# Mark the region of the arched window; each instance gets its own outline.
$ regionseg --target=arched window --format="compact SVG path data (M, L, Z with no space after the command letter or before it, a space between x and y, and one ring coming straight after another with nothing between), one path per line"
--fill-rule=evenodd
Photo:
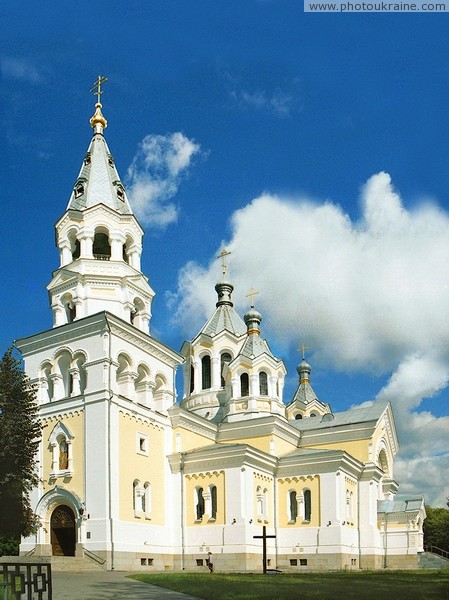
M216 519L217 511L217 488L215 485L211 485L210 487L211 503L211 516L210 514L211 519Z
M63 306L65 314L65 322L70 323L74 321L76 317L76 306L74 302L71 294L67 294L61 298L61 302Z
M95 233L93 245L93 254L95 259L102 260L109 260L111 255L111 248L108 234L102 231L96 231Z
M58 399L70 396L73 388L73 380L69 371L71 366L71 356L67 351L63 351L59 356L56 362L56 373L60 376L55 379L55 386L54 393L55 399Z
M348 490L346 490L346 518L348 521L352 521L353 515L353 493Z
M298 412L295 416L295 420L299 420L303 418L301 414L299 413Z
M268 518L268 490L265 488L263 491L263 514L265 518Z
M43 366L42 371L42 401L44 402L53 399L54 393L54 388L52 376L52 365L48 363Z
M72 445L73 437L67 427L60 420L53 429L49 437L50 449L52 454L51 473L51 477L55 478L61 476L67 476L72 475L73 469Z
M196 489L196 519L201 521L205 511L205 503L203 493L203 489L204 488L200 487Z
M192 364L190 367L190 393L193 393L194 389L194 368Z
M250 395L249 394L249 377L247 372L241 374L240 379L241 391L241 395L242 397Z
M130 322L140 329L143 325L142 318L143 314L145 310L145 304L140 298L136 297L133 302L133 306L130 312Z
M263 371L262 370L259 374L259 394L262 396L267 396L268 394L268 380L267 373Z
M135 375L131 372L131 361L129 357L123 353L118 356L118 367L116 373L116 378L118 389L118 393L123 396L130 398L133 398L135 393L134 380Z
M70 243L70 247L72 258L72 260L77 260L80 256L80 242L78 238L77 240L76 234L77 234L76 230L71 230L68 235L68 239Z
M304 490L303 497L304 495L304 521L306 521L310 522L311 518L311 491L307 489L308 490Z
M58 439L59 455L59 471L66 471L69 465L68 446L67 441L65 437L61 437Z
M290 518L290 522L296 522L297 517L298 515L298 511L297 496L296 491L293 490L289 492L289 506Z
M221 387L225 388L225 380L223 376L223 370L224 366L230 362L231 362L232 358L231 354L230 354L226 352L222 353L220 358L221 360L220 368L221 378Z
M152 507L151 486L147 481L144 485L144 491L142 499L143 513L144 511L146 519L151 517Z
M201 360L202 370L202 389L211 389L211 360L209 355L205 355Z
M133 510L136 511L137 505L137 489L139 485L139 484L138 480L134 480L133 485L133 493L132 500Z
M133 483L133 504L134 516L141 517L144 510L144 505L145 501L144 494L144 490L141 485L139 480L135 479Z
M151 399L150 382L149 384L150 378L149 370L146 365L140 364L137 370L137 377L135 381L135 389L137 402L143 405L148 405Z
M262 491L262 489L259 485L256 489L256 497L257 515L258 519L262 518L264 514L264 497Z

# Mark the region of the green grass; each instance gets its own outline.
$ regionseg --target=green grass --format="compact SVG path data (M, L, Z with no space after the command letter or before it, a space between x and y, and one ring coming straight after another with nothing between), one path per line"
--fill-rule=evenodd
M393 600L449 600L449 569L442 570L347 572L287 574L225 574L161 573L132 575L132 578L154 585L182 592L204 600L364 600L376 600L389 597Z

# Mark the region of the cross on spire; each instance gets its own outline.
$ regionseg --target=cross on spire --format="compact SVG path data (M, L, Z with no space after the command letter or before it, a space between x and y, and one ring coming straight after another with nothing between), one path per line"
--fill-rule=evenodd
M305 350L309 349L309 346L305 345L304 341L303 343L302 341L300 348L297 350L302 353L302 359L305 360Z
M108 81L108 78L100 75L99 74L95 83L94 81L94 87L89 91L95 94L93 95L97 95L97 103L100 103L100 98L103 93L102 89L101 91L101 86Z
M249 293L244 296L246 297L250 297L251 299L251 305L250 303L251 308L254 308L254 296L259 294L259 291L255 291L253 287L252 286Z
M226 250L227 249L223 249L221 253L217 256L217 259L222 259L222 264L221 262L222 269L222 273L224 277L226 275L227 267L225 259L225 257L231 254L231 252Z

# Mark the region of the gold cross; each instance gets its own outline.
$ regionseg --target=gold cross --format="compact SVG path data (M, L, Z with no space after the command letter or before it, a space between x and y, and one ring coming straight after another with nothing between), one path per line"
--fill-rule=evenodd
M298 351L302 352L302 359L305 360L305 350L309 349L309 347L303 342L298 350Z
M227 266L225 261L225 257L231 254L231 252L226 250L227 249L223 249L221 253L217 256L217 259L221 258L222 260L222 272L223 276L225 275L227 270Z
M103 76L99 75L97 79L94 83L94 87L89 91L95 94L93 95L97 95L97 103L100 103L100 97L103 92L101 89L101 86L108 81L108 78Z
M246 297L250 297L251 299L251 308L254 308L254 296L259 294L259 291L255 291L253 287L251 287L250 293L244 296Z

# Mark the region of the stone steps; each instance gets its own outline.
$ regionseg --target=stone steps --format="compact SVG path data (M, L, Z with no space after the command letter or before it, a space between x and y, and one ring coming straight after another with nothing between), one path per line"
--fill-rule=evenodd
M105 565L102 565L92 559L85 557L54 556L48 558L53 571L68 571L72 572L105 570Z
M444 558L441 556L428 552L424 552L419 554L419 568L434 569L449 568L449 559Z

